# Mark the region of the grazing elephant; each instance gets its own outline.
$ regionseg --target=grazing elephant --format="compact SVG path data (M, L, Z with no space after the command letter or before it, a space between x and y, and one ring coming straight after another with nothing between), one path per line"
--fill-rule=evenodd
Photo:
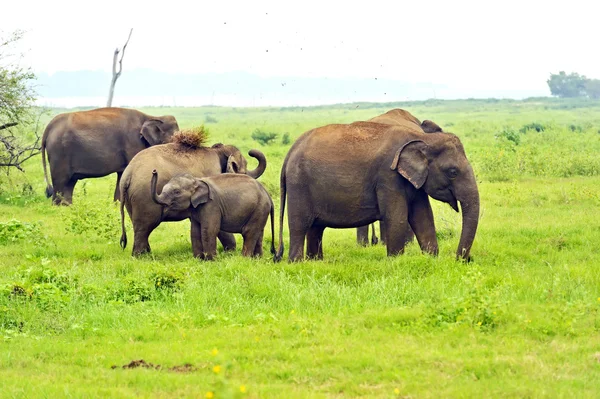
M380 123L390 125L401 126L412 131L416 131L424 133L431 133L442 132L442 129L434 122L430 120L425 120L421 122L409 112L402 109L396 108L368 120L370 122ZM369 226L362 226L357 228L357 243L363 246L367 246L369 242L368 233L369 235ZM380 220L380 235L382 244L385 244L385 224ZM371 244L376 245L379 241L376 235L374 225L372 225L372 233ZM407 244L413 240L414 236L412 229L408 225L408 231L406 239Z
M447 203L458 212L460 202L463 214L463 227L456 257L468 259L477 228L479 216L479 194L474 174L458 136L448 133L425 134L402 127L369 122L355 122L351 124L332 124L305 132L292 146L285 158L280 177L281 197L280 222L280 242L276 260L283 257L283 218L285 209L286 195L289 201L288 224L290 231L289 261L303 260L305 238L308 258L323 259L322 238L325 227L352 228L382 220L386 227L385 236L388 256L403 253L408 229L407 225L411 226L423 251L433 254L439 253L432 210L428 196Z
M151 251L148 239L153 230L163 221L178 221L190 218L190 209L180 211L170 210L164 213L162 208L152 200L150 185L153 170L156 169L160 175L157 184L158 189L162 189L165 184L173 177L179 174L188 173L197 177L206 177L228 172L246 174L255 179L262 175L266 167L266 159L263 153L257 150L250 150L248 154L258 160L259 164L256 169L248 171L246 160L238 148L230 145L216 144L211 147L195 146L186 145L185 134L178 133L174 138L174 142L149 148L141 152L134 157L123 173L120 186L121 194L121 220L122 226L121 247L125 250L127 239L124 223L124 206L133 224L134 233L133 256ZM233 235L222 231L218 236L225 250L235 250L236 244Z
M247 175L229 173L203 178L197 178L189 174L176 175L165 184L160 195L156 191L158 175L154 169L151 181L152 197L155 203L161 205L166 212L175 211L189 211L191 215L191 237L194 256L207 260L213 260L217 253L216 242L218 232L241 233L243 237L242 256L262 256L263 252L262 244L264 230L269 214L271 218L271 231L272 235L271 252L275 256L274 235L274 207L271 197L259 182Z
M52 198L53 204L71 205L73 192L77 180L88 178L105 176L117 172L117 182L114 195L115 202L119 197L119 184L123 171L136 154L148 147L169 142L174 132L179 129L176 119L172 116L154 117L133 109L117 108L100 108L92 110L59 114L53 118L44 131L41 147L43 169L47 186L46 195ZM46 165L46 150L50 167L52 186L49 182Z

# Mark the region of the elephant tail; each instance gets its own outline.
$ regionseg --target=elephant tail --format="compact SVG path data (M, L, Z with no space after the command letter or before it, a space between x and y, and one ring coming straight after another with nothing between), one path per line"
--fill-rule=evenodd
M47 170L46 155L46 140L50 126L49 124L45 131L42 139L41 148L42 163L43 167L45 181L47 185L45 192L47 197L49 198L53 195L54 191L52 186L49 181L48 176Z
M125 226L125 216L124 211L125 203L127 196L127 185L123 183L123 187L121 187L120 210L121 220L122 234L120 240L120 245L123 250L126 248L127 244L127 238Z
M287 157L282 167L280 178L280 221L279 242L279 246L277 252L274 257L274 262L278 262L282 260L284 251L283 232L283 223L285 207L286 195L286 177L285 173L287 164Z
M271 226L272 239L271 248L271 254L275 256L276 256L275 243L275 223L274 219L275 215L274 214L274 210L275 210L273 202L271 200L271 208L270 212Z

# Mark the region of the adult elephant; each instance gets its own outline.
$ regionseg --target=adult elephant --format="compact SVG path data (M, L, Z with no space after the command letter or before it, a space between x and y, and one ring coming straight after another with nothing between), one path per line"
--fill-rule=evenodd
M114 195L116 201L119 197L119 183L123 171L136 154L148 147L169 142L175 131L180 130L174 116L151 116L133 109L108 107L91 110L59 114L53 118L44 131L41 147L43 169L47 186L46 195L52 198L53 204L71 205L74 187L77 181L85 178L100 177L117 172L117 182ZM49 183L46 162L46 150L50 167L52 184Z
M368 120L369 122L380 123L388 125L401 126L411 131L423 133L431 133L442 132L441 127L431 120L425 120L421 122L413 115L409 112L402 109L396 108ZM357 242L359 245L366 246L369 244L369 225L357 227ZM381 242L385 245L385 224L381 221L379 221ZM371 244L376 245L379 241L375 232L375 227L373 223L372 228L372 233ZM414 237L414 233L409 225L406 239L406 243L410 243Z
M439 253L432 210L428 196L447 203L458 212L460 202L463 214L463 227L456 257L468 259L478 225L479 211L479 194L474 174L458 136L448 133L425 134L398 126L369 122L356 122L351 124L333 124L311 130L299 137L286 156L281 173L280 246L275 260L281 259L283 252L283 219L286 197L289 201L288 222L290 233L289 261L298 261L304 258L304 244L307 239L307 257L322 259L322 238L325 227L352 228L383 220L386 226L387 256L403 253L408 229L407 225L411 226L423 251L433 254Z
M165 210L152 199L151 181L154 168L158 174L157 189L161 191L163 187L173 176L188 173L196 177L206 177L228 172L246 174L256 179L264 173L266 166L266 159L263 153L257 150L250 150L248 154L260 162L255 170L247 170L247 161L237 147L231 145L215 144L211 148L196 144L192 145L186 133L177 133L172 143L152 147L137 154L124 171L120 186L121 194L121 222L122 226L121 247L125 250L127 243L127 238L124 223L124 208L126 208L133 225L134 239L132 254L136 256L150 251L149 237L153 230L163 221L168 222L179 221L190 218L191 214L190 210ZM230 233L220 232L218 236L225 250L234 250L236 246L235 237ZM195 237L199 235L192 224L191 236Z

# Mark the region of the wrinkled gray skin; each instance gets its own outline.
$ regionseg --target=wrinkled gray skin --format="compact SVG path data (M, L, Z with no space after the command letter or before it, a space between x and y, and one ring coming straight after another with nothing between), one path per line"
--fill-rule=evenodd
M160 194L156 192L158 173L153 171L151 186L153 201L164 207L164 213L186 211L191 212L191 237L194 256L206 260L213 260L217 253L216 242L218 232L241 233L243 237L242 255L247 257L262 256L263 252L262 244L264 230L269 214L271 217L271 231L272 235L271 254L275 255L274 236L274 207L271 197L260 183L247 175L229 173L203 178L197 178L189 174L178 175L169 180Z
M116 108L112 107L60 114L54 117L46 128L42 138L41 150L44 173L47 186L46 195L52 198L53 204L71 205L73 192L76 181L86 178L100 177L117 172L117 182L114 195L115 200L120 199L119 182L124 170L135 155L148 147L169 142L174 134L179 128L174 116L164 116L154 117L132 109ZM46 150L50 167L52 186L49 182L46 165Z
M370 122L356 122L351 124L333 124L310 130L298 138L287 154L281 172L280 245L275 261L283 257L283 220L286 198L289 202L288 221L290 232L289 261L301 261L304 257L304 244L306 239L308 258L319 259L323 257L322 240L324 228L354 228L382 220L386 225L385 238L388 256L403 253L409 224L413 230L422 250L437 256L438 246L429 196L449 204L458 212L459 201L462 209L463 225L456 258L468 259L477 229L479 216L479 194L473 170L466 157L464 149L458 137L449 133L434 133L424 134L415 129Z
M176 143L170 143L149 148L141 152L134 157L123 173L120 186L121 194L121 214L122 234L120 242L122 248L126 249L127 239L124 223L124 207L133 223L134 239L132 254L136 256L150 251L149 237L153 230L162 222L180 221L191 217L189 209L179 211L171 210L163 212L162 207L153 201L150 183L153 169L156 169L159 175L157 186L159 190L173 177L180 174L187 173L197 177L206 177L228 172L246 174L255 179L262 175L266 167L266 159L263 153L257 150L250 150L249 155L259 160L259 166L253 170L247 170L247 161L237 147L229 145L216 144L211 147L203 147L191 149L184 149ZM225 232L220 232L218 236L225 250L235 250L236 242L232 234Z
M368 120L370 122L380 123L390 125L401 126L411 131L426 133L432 133L443 132L440 126L430 120L425 120L421 122L409 112L405 110L396 108ZM357 242L359 245L366 246L369 244L369 225L357 228ZM381 242L385 245L385 224L381 221L379 221ZM374 223L372 226L371 224L372 232L371 244L375 245L380 241L376 235ZM407 245L414 239L414 233L409 225L406 241Z

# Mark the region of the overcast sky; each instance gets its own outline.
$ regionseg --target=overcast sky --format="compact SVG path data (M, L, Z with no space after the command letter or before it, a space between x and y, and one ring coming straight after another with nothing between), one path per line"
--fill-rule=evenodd
M128 0L95 2L62 0L44 1L19 0L3 2L1 29L6 33L18 28L28 31L19 48L27 52L25 62L38 71L50 72L89 69L110 70L114 48L123 44L131 26L134 30L124 61L124 69L145 68L171 72L207 72L246 71L264 76L291 76L387 78L410 82L428 82L464 88L547 90L546 80L551 72L574 71L600 79L599 14L600 6L591 1L462 1L452 0L376 1L283 1L252 0L238 1L140 1Z

